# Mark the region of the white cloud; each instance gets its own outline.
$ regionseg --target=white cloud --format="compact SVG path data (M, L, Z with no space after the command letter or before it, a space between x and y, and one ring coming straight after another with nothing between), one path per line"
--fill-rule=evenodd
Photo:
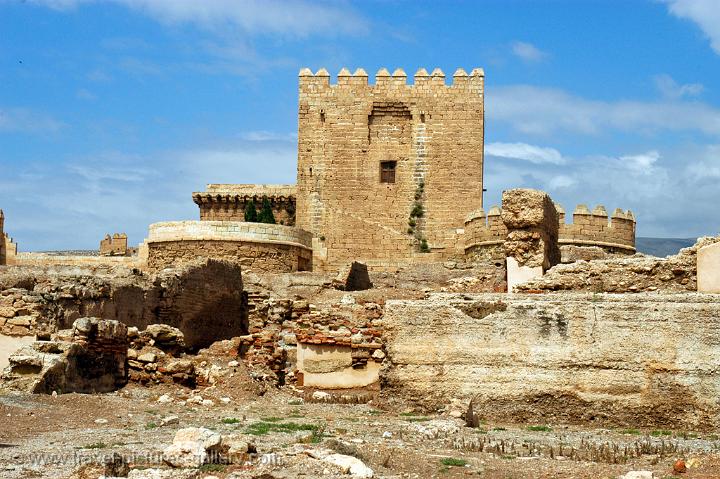
M487 111L488 121L508 122L515 130L527 134L546 135L558 132L566 132L588 134L596 134L609 129L634 132L679 131L697 131L710 135L720 135L720 110L708 105L698 102L664 100L653 102L631 101L618 101L614 102L591 100L574 95L559 89L522 85L515 85L487 89Z
M546 53L542 51L532 44L520 41L515 41L512 45L512 51L514 55L527 62L539 62L543 60L547 57Z
M675 16L695 22L710 40L711 46L716 53L720 54L720 6L717 0L665 0L669 6L669 11Z
M659 152L653 150L642 154L621 156L619 159L629 168L635 171L646 173L652 173L652 168L660 157Z
M504 143L496 142L485 145L485 151L486 155L523 160L538 164L546 163L559 164L566 163L559 151L555 149L546 147L541 147L524 143Z
M550 190L558 190L568 188L574 186L577 182L575 179L567 175L557 175L559 176L552 177L547 184L548 184Z
M298 137L296 132L280 133L261 130L259 131L254 131L244 132L240 134L240 138L247 141L258 142L267 142L271 141L288 142L296 142Z
M656 86L664 98L673 99L678 99L687 96L696 96L703 92L704 86L698 83L687 84L679 85L673 78L666 74L659 75L654 78Z
M192 24L206 29L219 30L234 28L253 34L275 34L305 36L318 33L328 35L346 33L357 34L366 33L368 26L367 21L345 3L319 2L312 2L304 0L117 0L27 0L31 4L41 5L60 10L65 10L91 3L113 3L120 4L166 24Z
M50 133L56 132L65 126L62 122L56 120L47 114L24 108L4 108L0 107L0 132Z

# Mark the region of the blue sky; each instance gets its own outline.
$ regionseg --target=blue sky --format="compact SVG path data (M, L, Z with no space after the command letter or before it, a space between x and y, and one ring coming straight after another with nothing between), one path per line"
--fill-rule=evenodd
M365 69L372 77L379 68L403 68L410 78L418 68L442 68L449 78L457 67L486 69L486 207L498 202L503 188L532 187L546 190L570 212L579 203L634 210L640 236L688 237L719 233L720 215L720 4L715 0L619 1L494 1L401 1L395 0L344 2L207 0L0 0L0 207L6 212L6 229L25 251L96 248L105 232L126 231L132 243L143 241L149 223L199 217L190 195L208 183L294 183L297 134L297 73L301 67L326 68L334 75L343 67Z

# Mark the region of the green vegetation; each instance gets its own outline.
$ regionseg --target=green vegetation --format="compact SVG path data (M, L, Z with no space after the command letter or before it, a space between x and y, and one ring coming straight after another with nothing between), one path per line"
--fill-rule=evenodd
M418 202L417 202L413 205L413 209L412 209L410 214L411 218L419 218L423 217L424 213L424 209L422 205Z
M220 421L224 424L237 424L237 423L241 422L241 420L236 418L231 418L227 417L229 418L224 418Z
M154 429L158 427L156 423L152 422L150 422L145 425L145 429L148 430Z
M227 466L222 464L218 464L208 463L209 464L204 464L198 469L202 472L223 472L226 470Z
M528 426L527 429L529 431L538 431L547 432L552 431L551 427L544 425L534 425L532 426Z
M247 222L258 222L258 215L255 204L254 200L250 200L246 205L244 212L244 220Z
M430 251L430 249L427 240L424 238L422 238L420 244L420 252L425 253L429 253Z
M463 467L467 465L467 461L463 459L451 458L444 458L440 461L442 465L447 466L452 466Z
M248 434L254 435L256 436L265 435L271 432L281 432L290 433L300 431L311 431L315 432L320 428L316 425L310 424L300 424L292 422L283 423L277 422L260 421L248 426L245 431Z
M257 221L261 223L276 224L276 220L273 213L270 201L265 195L263 198L262 207L260 213L258 214Z
M82 446L81 449L103 449L107 447L108 447L106 443L100 442L96 442L98 443L93 443L88 445Z
M419 416L417 417L407 417L405 420L409 422L423 422L428 421L431 419L428 417Z
M303 400L299 399L294 399L287 402L289 403L287 404L292 405L303 405Z
M666 430L654 430L650 432L650 435L654 437L665 436L670 436L672 435L672 431Z

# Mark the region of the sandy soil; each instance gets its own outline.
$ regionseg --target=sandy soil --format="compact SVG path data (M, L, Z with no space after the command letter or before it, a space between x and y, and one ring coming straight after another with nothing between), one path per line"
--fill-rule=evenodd
M221 478L350 477L323 462L309 457L305 450L322 447L358 457L375 471L375 477L412 478L450 478L472 476L498 479L543 478L613 478L632 470L652 470L658 478L682 477L692 479L720 478L720 439L715 434L684 431L608 430L559 425L496 424L489 421L478 428L466 428L462 420L445 415L427 415L375 405L304 403L289 390L269 390L264 396L205 406L190 405L181 400L190 396L189 390L159 386L148 388L131 385L116 393L97 395L68 394L56 397L22 394L0 395L0 477L11 479L28 478L69 478L83 464L117 452L130 459L134 467L166 467L158 457L180 427L203 426L224 434L241 433L257 446L257 452L246 464L220 465L206 470ZM308 430L290 431L275 429L277 424L300 424L318 426L314 437ZM679 457L691 461L693 467L682 475L673 475L672 466ZM222 390L199 391L205 398L222 396ZM178 424L161 426L163 417L178 416ZM174 401L162 404L156 399L167 392ZM257 430L259 424L270 430Z

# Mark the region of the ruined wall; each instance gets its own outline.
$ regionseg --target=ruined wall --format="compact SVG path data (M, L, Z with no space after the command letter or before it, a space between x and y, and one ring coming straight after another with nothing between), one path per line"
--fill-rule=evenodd
M157 223L150 226L150 232L147 242L147 268L154 271L174 265L186 263L197 258L212 258L228 260L257 271L266 272L285 272L312 270L312 260L311 241L309 233L292 227L255 223L220 221L185 221Z
M445 85L445 74L437 68L430 75L422 68L415 75L413 85L408 85L405 73L400 68L391 75L383 68L377 73L374 85L369 85L367 74L360 68L352 75L344 68L338 75L337 84L330 84L329 74L323 68L314 75L307 68L300 72L297 226L314 233L314 265L321 269L335 270L352 259L362 261L374 269L410 261L423 261L424 250L433 251L439 260L458 253L458 231L468 213L482 206L484 105L483 100L484 72L477 68L469 75L460 68L453 76L452 85Z
M99 250L99 254L102 256L126 256L128 253L128 248L127 235L124 233L116 233L111 236L108 233L100 243Z
M423 301L388 301L380 325L387 354L380 377L386 390L429 407L440 407L454 399L467 400L474 398L473 408L482 418L520 422L580 422L637 427L658 426L706 429L720 426L718 367L720 363L720 305L714 295L647 295L567 294L501 295L496 294L434 295Z
M245 208L250 201L254 201L258 212L262 208L263 198L267 197L270 202L277 224L291 226L295 225L296 195L296 185L231 184L208 184L205 192L195 192L192 196L194 202L200 207L200 220L244 221Z
M720 242L720 237L704 237L699 239L694 246L682 249L679 254L663 258L638 255L638 256L577 262L570 264L557 265L546 272L542 278L536 278L518 286L517 290L523 292L575 291L626 293L657 292L690 292L697 291L697 251L704 246Z
M104 266L81 266L8 267L0 271L0 334L21 336L35 334L46 339L56 331L69 328L77 318L89 316L113 320L143 329L151 324L167 324L182 330L188 345L193 348L205 346L218 339L225 339L247 333L247 301L244 295L240 267L235 263L199 258L191 263L167 269L155 274L144 274L136 269Z
M559 216L558 239L559 245L596 246L610 253L631 254L635 253L635 239L636 223L632 212L616 209L610 219L603 205L596 206L591 212L585 205L580 205L574 210L572 223L566 225L565 212L560 205L555 204ZM476 211L466 217L463 243L466 255L490 258L498 257L497 245L503 243L507 235L507 229L501 219L502 209L494 205L486 215L482 209Z

